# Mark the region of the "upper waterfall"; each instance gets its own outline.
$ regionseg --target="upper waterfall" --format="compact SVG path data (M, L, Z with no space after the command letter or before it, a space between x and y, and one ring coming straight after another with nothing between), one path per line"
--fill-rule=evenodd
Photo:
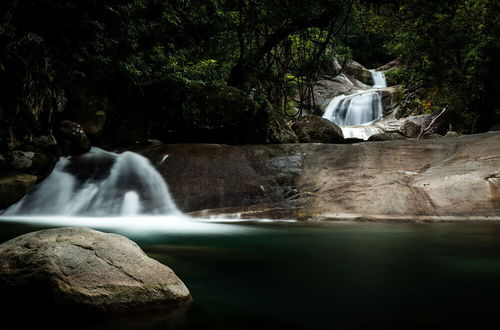
M372 75L373 83L372 88L386 88L387 86L386 78L384 72L377 71L373 70L370 70L370 71Z
M347 95L339 95L332 99L326 109L323 117L333 122L341 127L345 138L353 138L368 139L370 135L378 133L377 129L372 127L366 127L378 120L383 118L383 109L381 93L378 89L387 87L385 74L374 70L370 70L372 76L373 84L369 90L363 90Z
M172 199L165 181L147 159L140 155L132 152L126 152L119 154L105 151L94 147L89 153L74 157L62 157L56 165L51 175L20 201L6 210L2 215L6 216L25 215L122 216L128 216L144 214L157 215L181 214Z

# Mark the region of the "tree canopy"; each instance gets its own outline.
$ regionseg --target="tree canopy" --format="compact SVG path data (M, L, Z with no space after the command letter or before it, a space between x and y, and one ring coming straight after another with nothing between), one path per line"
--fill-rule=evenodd
M119 93L124 84L139 85L166 78L209 85L231 85L259 100L269 102L289 116L290 100L297 97L303 102L311 96L311 88L321 72L330 67L334 58L358 59L368 65L377 65L398 57L404 65L392 77L410 89L419 91L412 103L414 112L428 112L448 106L461 118L461 130L476 131L499 119L498 66L495 56L499 54L500 4L494 0L450 0L440 1L394 0L390 1L336 0L275 1L251 0L5 0L0 5L0 76L11 83L3 101L3 109L11 108L16 101L7 95L16 95L24 100L48 89L59 107L63 107L68 90L97 86L105 93Z

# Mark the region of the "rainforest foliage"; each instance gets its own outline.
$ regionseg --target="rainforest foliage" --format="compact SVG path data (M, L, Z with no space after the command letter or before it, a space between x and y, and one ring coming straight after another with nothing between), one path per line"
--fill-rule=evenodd
M416 91L418 96L413 100L417 110L428 112L448 107L458 116L461 130L475 132L489 128L494 122L498 122L500 114L500 86L499 81L500 67L498 59L500 52L500 2L496 0L445 0L441 1L421 0L406 0L380 6L370 6L358 5L356 12L358 25L366 33L382 41L384 50L393 56L401 59L405 65L395 73L397 80Z
M123 94L140 86L167 79L187 85L233 86L258 102L268 102L284 114L292 115L290 101L297 96L304 102L311 97L311 88L320 73L336 74L331 70L334 57L346 61L353 58L371 68L398 57L403 65L391 75L415 94L412 104L414 112L429 112L447 106L459 116L462 131L482 131L499 118L499 70L496 57L499 53L500 8L498 0L446 0L442 1L418 0L369 1L357 0L129 0L3 0L0 5L0 79L9 86L2 91L0 114L3 120L25 108L51 106L61 111L69 101L92 99L100 112L111 111L109 103L119 102ZM120 106L114 106L116 112L120 112Z

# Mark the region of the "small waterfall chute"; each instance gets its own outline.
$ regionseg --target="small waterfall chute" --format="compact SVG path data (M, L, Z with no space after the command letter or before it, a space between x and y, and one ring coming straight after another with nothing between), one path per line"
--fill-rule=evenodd
M101 216L165 215L177 215L181 214L172 199L165 181L147 159L140 155L132 152L126 152L119 154L108 152L94 147L89 153L74 157L62 157L56 165L51 175L40 184L29 194L16 204L5 210L2 216L30 215Z
M387 86L386 78L384 72L372 70L370 70L372 76L373 82L372 88L386 88Z

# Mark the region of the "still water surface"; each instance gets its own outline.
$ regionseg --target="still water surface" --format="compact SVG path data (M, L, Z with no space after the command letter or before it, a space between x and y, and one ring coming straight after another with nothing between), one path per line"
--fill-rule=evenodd
M195 300L192 306L167 318L150 314L131 315L94 321L79 320L70 326L58 323L57 311L39 323L50 322L51 328L84 329L287 329L498 329L500 321L500 225L426 224L359 224L239 223L235 224L205 224L197 230L190 229L137 232L112 228L108 230L123 234L138 243L149 256L171 267L189 288ZM19 223L0 222L0 242L43 227Z

